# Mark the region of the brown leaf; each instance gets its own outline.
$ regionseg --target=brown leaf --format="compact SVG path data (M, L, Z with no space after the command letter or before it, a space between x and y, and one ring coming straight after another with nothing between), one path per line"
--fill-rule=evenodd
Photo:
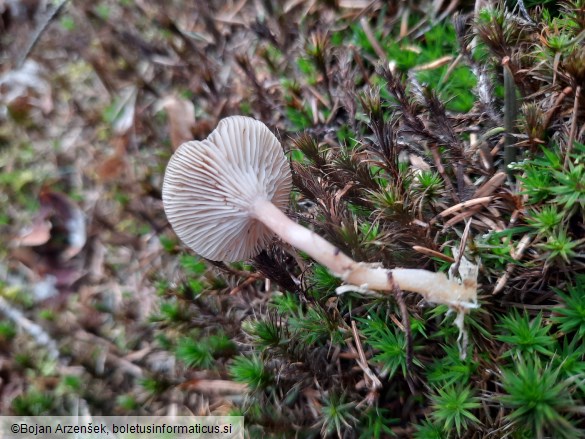
M213 130L217 124L216 120L206 119L201 119L196 122L193 127L191 131L194 139L198 140L207 138Z
M187 141L192 140L193 136L191 131L195 123L195 111L193 103L190 101L173 96L169 96L163 99L162 104L163 107L167 112L169 120L171 141L173 150L177 149L181 144Z
M113 122L113 129L116 134L121 135L126 133L134 126L134 122L136 110L137 89L134 85L124 90L121 94L120 100L116 108L114 109L116 116Z
M41 66L34 61L29 59L19 69L8 71L0 76L0 103L9 107L13 104L17 106L21 112L24 106L37 107L45 114L51 113L53 106L52 93L50 84L45 80Z
M30 228L23 231L20 236L16 238L15 242L16 246L37 246L42 245L48 242L51 236L52 224L48 221L44 219L38 219Z
M106 158L106 159L97 166L96 171L98 178L103 182L109 182L116 181L123 174L126 167L126 163L123 157L116 154Z
M122 135L113 139L112 143L115 148L115 152L97 165L96 169L96 173L99 180L105 183L119 180L125 173L127 169L126 155L129 139L129 135Z
M239 383L232 381L216 379L193 379L186 382L181 385L182 388L191 391L195 391L210 395L231 394L241 394L246 392L248 388L246 384Z
M41 254L49 254L58 255L61 260L66 260L70 259L79 253L85 244L86 236L85 216L82 210L68 197L64 194L47 189L43 189L39 195L40 209L33 220L32 228L23 232L15 240L15 246L23 246L36 247L35 251Z
M48 190L43 190L40 195L41 206L49 210L52 224L56 232L61 228L66 236L66 246L61 253L61 258L65 260L72 258L79 253L85 244L87 237L86 233L85 216L82 210L65 194ZM59 239L53 232L50 238Z

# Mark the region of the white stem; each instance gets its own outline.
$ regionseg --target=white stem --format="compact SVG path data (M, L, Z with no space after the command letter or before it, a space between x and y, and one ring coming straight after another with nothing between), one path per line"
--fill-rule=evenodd
M389 269L374 267L368 264L359 263L343 253L336 247L315 233L291 220L279 209L267 200L259 199L253 204L251 212L254 218L262 222L283 240L306 253L318 262L328 268L332 273L346 282L373 290L388 291L393 289L394 284L403 290L419 293L429 302L465 307L475 306L477 295L477 285L472 281L465 281L461 284L453 280L448 279L444 273L436 273L420 269Z

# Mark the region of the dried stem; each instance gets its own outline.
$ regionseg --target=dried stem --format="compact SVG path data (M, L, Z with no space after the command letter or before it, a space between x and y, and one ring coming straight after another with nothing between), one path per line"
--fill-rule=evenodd
M577 123L578 113L578 105L581 91L581 87L580 85L576 87L573 111L573 117L571 126L569 136L564 162L564 168L568 170L568 165L570 160L570 156L572 152L573 144L575 139L575 135Z
M17 68L21 68L24 63L40 39L42 35L46 30L52 21L60 12L69 0L60 0L60 1L48 8L48 9L44 16L36 28L33 34L29 40L26 47L22 52L16 64Z
M506 133L505 137L504 160L505 170L508 174L508 178L513 182L513 172L509 165L516 161L517 150L516 149L514 134L516 123L518 109L518 105L516 97L516 90L513 73L509 65L509 58L506 57L503 62L504 90L504 125Z
M39 346L45 347L51 359L59 359L59 351L56 343L42 327L26 318L22 312L12 307L4 298L0 297L0 313L4 314L9 319L13 321L17 326L21 328L31 336Z

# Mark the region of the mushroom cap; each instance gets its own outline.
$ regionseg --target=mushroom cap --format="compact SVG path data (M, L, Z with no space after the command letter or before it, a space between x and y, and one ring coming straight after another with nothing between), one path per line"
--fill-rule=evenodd
M247 259L256 255L272 240L273 233L252 214L252 205L259 199L270 201L281 210L287 206L292 183L290 168L278 139L262 122L244 116L233 116L221 120L215 130L204 141L191 141L182 144L171 157L165 173L162 192L164 210L175 232L183 242L201 256L216 261L235 261Z

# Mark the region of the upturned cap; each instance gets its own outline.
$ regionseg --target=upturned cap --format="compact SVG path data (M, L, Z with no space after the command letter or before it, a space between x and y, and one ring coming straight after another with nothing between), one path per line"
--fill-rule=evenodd
M263 123L249 117L233 116L221 120L216 129L204 141L192 141L182 144L171 157L165 173L162 194L164 210L175 232L183 242L201 256L216 261L235 261L247 259L256 255L271 241L273 233L252 215L252 207L258 199L270 201L281 210L287 206L292 183L291 172L279 141Z

